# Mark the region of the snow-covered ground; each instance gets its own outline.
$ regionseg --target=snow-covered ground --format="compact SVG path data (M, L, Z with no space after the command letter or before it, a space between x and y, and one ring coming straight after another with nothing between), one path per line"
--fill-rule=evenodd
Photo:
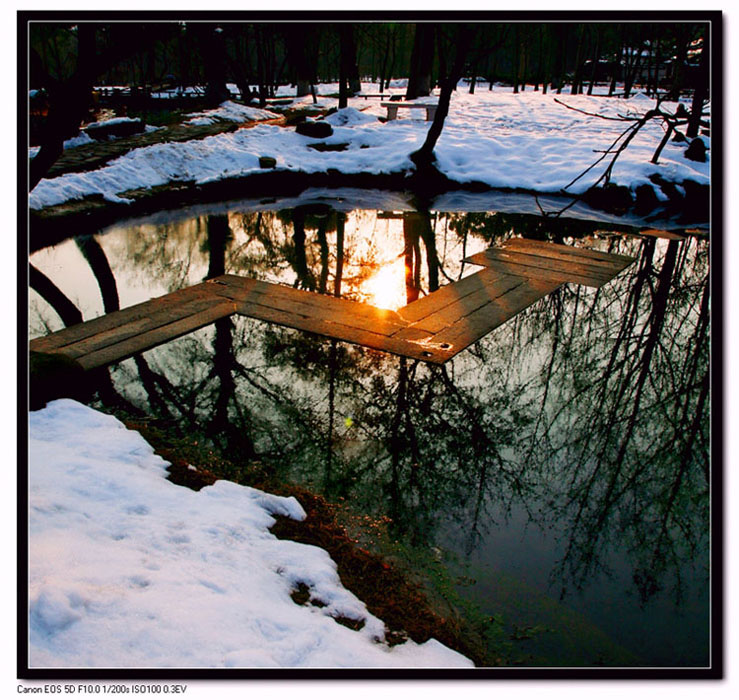
M232 122L261 121L279 117L279 114L229 101L223 103L219 108L191 114L186 121L187 124L198 125L206 125L214 123L219 120L232 121Z
M275 157L278 170L317 173L332 169L346 173L406 173L414 168L408 156L423 143L430 123L425 121L424 110L399 110L398 119L383 124L378 117L387 115L378 98L351 98L349 107L327 118L335 132L323 142L330 144L347 144L345 151L318 151L308 147L317 140L297 134L295 129L265 124L196 141L153 145L133 151L92 172L68 174L40 182L30 195L30 206L36 209L95 194L117 202L126 190L162 185L174 181L207 182L259 172L259 156ZM515 95L509 87L496 86L491 92L482 84L472 96L462 84L454 94L444 129L436 148L437 167L451 179L460 182L481 182L495 188L522 189L542 193L557 193L600 158L629 124L601 117L640 116L656 105L654 100L639 93L627 100L597 96L544 94L528 89ZM710 179L710 159L702 164L683 157L688 144L669 141L656 164L649 163L664 134L661 124L653 119L639 132L616 162L610 181L633 188L649 182L649 175L657 173L667 180L679 183L688 179L707 185ZM569 188L571 194L583 193L602 175L608 158ZM318 107L335 107L338 100L327 95L338 86L322 86ZM239 118L235 103L223 103L221 118ZM256 109L248 119L266 119L275 115ZM673 113L678 104L662 103L662 109ZM194 120L210 119L217 115L210 113L190 117ZM298 101L304 107L314 106L311 96ZM363 92L377 92L376 85L363 85ZM403 93L403 88L397 85L390 92ZM418 101L433 101L439 98L429 97ZM709 148L711 139L701 137ZM570 110L557 100L580 111Z
M268 530L275 514L303 520L305 513L295 498L283 498L223 480L196 492L166 481L166 464L136 431L129 431L117 419L65 398L29 415L29 667L34 668L122 668L385 667L471 667L471 661L433 640L419 645L411 641L391 648L384 641L384 626L353 594L343 588L328 553L316 547L277 539ZM311 596L326 606L299 606L289 597L300 581L310 587ZM366 622L360 631L353 631L332 619L341 616Z

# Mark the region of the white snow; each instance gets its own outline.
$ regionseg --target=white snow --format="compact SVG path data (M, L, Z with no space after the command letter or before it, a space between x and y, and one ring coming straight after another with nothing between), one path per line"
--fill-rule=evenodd
M37 209L97 193L116 202L124 191L185 180L201 183L259 172L259 156L274 156L278 170L318 173L332 169L345 173L409 173L414 167L408 156L422 144L430 124L424 120L423 110L399 110L398 119L384 124L377 118L386 114L378 99L351 98L349 107L328 118L335 131L324 143L348 145L345 151L317 151L307 146L317 140L296 134L295 129L263 124L189 143L169 143L137 149L92 172L67 174L40 182L30 195L30 207ZM496 188L523 189L540 193L557 193L601 157L603 151L611 147L629 123L599 118L642 115L656 103L641 93L627 99L598 96L544 94L528 89L515 95L511 88L479 86L474 96L462 84L452 97L450 111L435 151L439 169L454 181L467 182L477 181ZM610 181L633 188L648 181L649 175L656 173L677 184L687 179L708 185L710 177L710 162L699 163L683 158L687 144L668 142L657 165L649 162L665 132L654 119L641 130L617 160ZM256 119L247 107L225 102L219 110L191 117L198 122L216 117ZM605 160L567 190L573 194L582 193L600 177L609 159ZM337 106L337 99L320 95L319 107ZM295 101L296 106L312 107L311 96ZM662 108L673 113L678 104L663 103ZM368 84L363 91L370 93L377 88ZM328 93L334 86L328 85L319 92ZM558 100L580 111L567 109Z
M306 513L295 499L279 497L223 480L196 492L166 481L166 464L138 433L127 429L117 419L65 398L29 415L29 666L33 668L415 667L471 667L471 661L433 640L420 645L410 641L392 648L384 643L384 623L369 614L363 603L341 585L334 563L323 549L276 538L268 530L274 513L301 520ZM326 607L296 605L289 594L302 581ZM336 615L365 620L364 628L356 632L335 622Z
M217 108L187 115L190 117L186 122L187 124L200 125L205 125L213 123L220 119L223 120L236 122L255 121L262 121L278 117L278 114L264 110L239 104L231 101L226 101Z
M89 127L95 128L103 125L108 126L121 124L128 123L141 123L141 119L137 118L123 117L114 117L105 121L95 122L86 125L86 128Z

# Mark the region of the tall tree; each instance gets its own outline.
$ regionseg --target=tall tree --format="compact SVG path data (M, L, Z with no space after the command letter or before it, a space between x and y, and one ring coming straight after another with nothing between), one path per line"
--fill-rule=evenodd
M423 171L431 167L434 160L433 150L442 132L445 119L448 114L452 93L462 74L468 50L474 35L472 26L465 24L459 24L456 30L455 57L447 75L441 80L441 90L437 110L433 121L421 148L410 155L411 160L415 163L418 170Z
M621 25L619 32L618 43L618 48L615 57L615 61L608 95L612 97L616 89L617 83L623 72L623 68L625 51L625 42L626 30L625 25Z
M575 70L572 81L571 90L571 94L582 94L582 79L585 50L586 28L582 23L577 29L577 48L575 62Z
M589 84L587 94L592 96L593 92L594 86L598 77L599 66L602 36L602 28L600 25L596 25L595 30L595 38L593 51L591 55L591 71Z
M297 24L288 24L283 28L286 42L287 58L293 81L296 86L296 96L300 97L311 94L311 87L316 83L317 75L319 38L317 25Z
M689 48L694 38L694 26L690 24L676 24L674 31L674 44L675 56L673 77L668 99L673 100L678 100L685 84Z
M688 137L693 138L698 135L704 104L709 99L709 62L708 27L704 27L703 31L701 51L698 68L696 75L696 83L693 98L688 126L686 133Z
M73 72L68 76L54 75L42 55L36 49L31 48L31 79L34 87L46 89L49 101L49 111L38 154L30 161L29 176L29 191L33 189L46 174L62 153L64 141L77 134L92 101L93 80L135 53L143 51L154 42L171 37L177 26L172 23L136 24L122 23L111 25L83 22L68 30L76 36Z
M357 63L356 46L353 28L350 23L342 23L338 28L340 42L339 71L339 109L343 108L347 106L347 98L349 94L355 94L361 90L361 85L359 79L359 73Z
M396 24L390 24L386 36L386 40L383 52L383 57L380 70L379 81L380 92L384 92L389 87L395 63L398 28Z
M423 22L415 24L415 32L410 64L406 99L414 99L421 96L428 96L431 91L431 78L434 50L434 43L435 25Z
M227 64L225 44L222 27L197 23L193 25L196 29L206 83L206 102L211 106L215 106L229 99L230 94L226 86L226 76Z
M72 76L65 82L56 81L46 70L37 54L32 53L32 61L42 85L47 91L50 105L47 123L43 135L39 152L30 163L29 191L33 189L46 174L62 153L64 140L76 135L87 112L91 99L95 62L95 27L88 23L82 23L76 29L77 43L76 67Z

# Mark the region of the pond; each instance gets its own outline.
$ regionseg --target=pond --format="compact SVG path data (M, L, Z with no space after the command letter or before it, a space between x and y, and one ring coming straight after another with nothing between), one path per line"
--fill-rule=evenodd
M511 641L504 663L538 666L619 666L704 667L710 662L709 242L700 236L676 240L640 235L609 222L508 212L432 210L397 199L375 209L334 196L309 201L230 205L205 211L182 211L126 224L34 251L30 264L57 288L57 297L29 292L30 337L58 329L77 312L86 320L227 272L395 309L479 269L462 259L518 235L631 256L636 261L607 285L596 289L568 283L535 303L442 366L433 366L236 315L116 365L99 397L104 406L124 402L176 424L220 449L231 461L259 459L277 474L349 503L355 511L387 522L390 534L431 577L435 571Z

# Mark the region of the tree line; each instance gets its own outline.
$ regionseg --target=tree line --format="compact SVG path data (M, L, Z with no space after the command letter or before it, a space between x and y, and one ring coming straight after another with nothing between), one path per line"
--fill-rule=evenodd
M386 90L392 78L408 78L410 91L424 93L441 83L451 64L460 23L307 23L183 22L160 24L137 23L60 25L51 23L30 25L31 88L48 87L49 81L65 82L75 74L80 54L89 49L106 58L113 50L119 60L97 63L94 68L99 84L136 86L199 85L232 81L244 95L253 86L271 96L280 85L292 84L304 96L316 82L338 82L344 75L353 92L359 91L360 76ZM689 23L486 23L476 24L464 69L471 93L482 80L492 89L496 82L514 86L514 90L537 89L591 94L595 83L608 83L609 93L630 95L636 85L651 95L663 90L676 96L699 86L703 47L708 40L707 24ZM86 27L95 34L94 46L82 47Z
M607 95L629 97L637 86L648 94L673 99L692 91L697 111L709 100L709 24L672 22L614 24L598 23L482 23L397 22L371 23L125 22L117 23L83 22L73 25L54 23L30 23L29 89L43 93L49 111L41 153L32 161L31 189L60 154L64 140L76 134L89 109L95 85L122 85L141 89L201 85L206 103L217 104L232 97L228 84L235 84L242 99L265 105L281 85L294 85L296 97L310 94L319 82L339 82L339 107L346 106L348 96L360 92L362 79L377 84L381 93L387 90L393 78L407 78L406 99L430 95L435 87L441 88L439 116L433 128L440 132L449 98L464 77L472 94L484 82L490 91L499 83L513 86L514 93L527 90L593 94L595 84L608 85ZM427 150L433 150L433 133Z

